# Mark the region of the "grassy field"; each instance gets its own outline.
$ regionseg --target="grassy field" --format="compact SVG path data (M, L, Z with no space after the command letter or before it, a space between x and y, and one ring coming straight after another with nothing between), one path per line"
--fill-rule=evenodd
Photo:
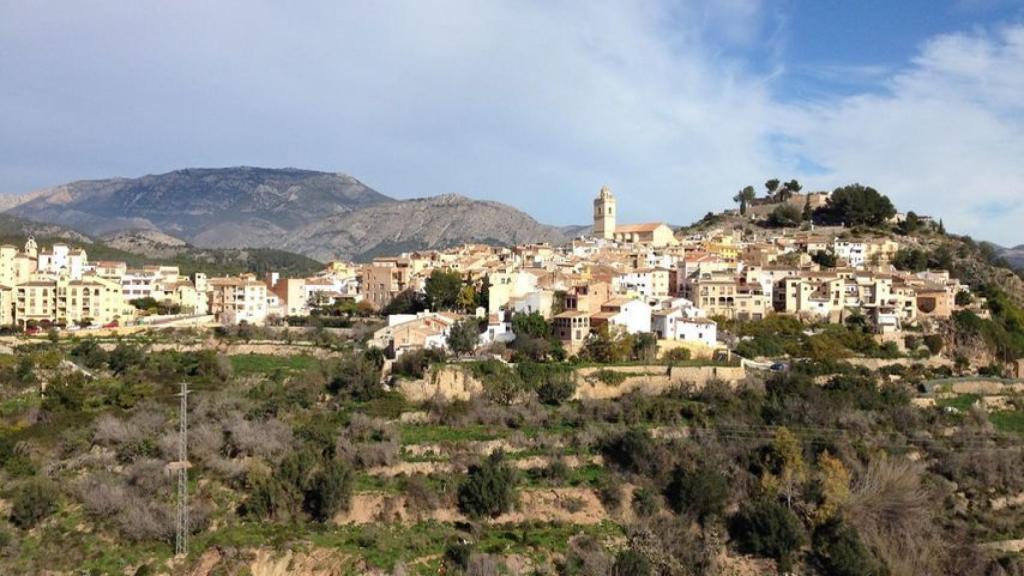
M938 399L936 402L937 405L944 408L954 408L962 412L967 410L979 400L981 396L974 394L961 394L945 398Z
M1024 435L1024 411L998 411L990 414L989 418L996 429L1002 432Z
M260 374L271 375L278 371L287 374L298 374L320 366L320 360L311 356L301 355L282 356L258 354L231 356L231 363L234 373L240 375Z

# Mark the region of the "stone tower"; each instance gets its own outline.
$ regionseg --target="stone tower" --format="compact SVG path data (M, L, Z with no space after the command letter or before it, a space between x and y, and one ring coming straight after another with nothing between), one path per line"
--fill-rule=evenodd
M603 186L598 196L594 201L594 214L593 235L598 238L613 239L616 226L616 200L610 190L607 186Z

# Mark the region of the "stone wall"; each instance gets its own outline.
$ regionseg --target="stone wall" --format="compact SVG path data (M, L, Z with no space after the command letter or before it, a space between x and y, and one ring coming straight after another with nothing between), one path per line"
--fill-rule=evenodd
M674 388L686 385L700 388L713 380L719 380L734 386L746 377L746 370L741 366L686 366L670 368L662 365L642 366L595 367L583 368L576 371L577 383L576 399L604 399L617 398L635 391L648 394L657 395ZM602 371L606 371L626 375L625 379L618 383L606 383L598 376Z
M713 380L719 380L734 385L746 378L746 370L740 366L686 366L670 368L664 365L638 365L631 366L589 367L577 369L575 375L577 386L575 399L607 399L620 397L634 391L655 395L683 385L700 388ZM459 366L447 365L435 368L426 378L418 380L399 380L395 388L411 402L421 402L436 398L447 401L466 400L484 391L483 383ZM600 376L601 371L613 372L625 376L620 382L604 382Z

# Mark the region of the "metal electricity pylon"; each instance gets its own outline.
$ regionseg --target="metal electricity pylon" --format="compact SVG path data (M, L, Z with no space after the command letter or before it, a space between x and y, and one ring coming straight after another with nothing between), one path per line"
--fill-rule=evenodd
M176 556L187 556L189 527L188 512L188 478L187 471L188 467L187 444L187 416L188 406L187 399L189 391L187 383L182 381L180 395L179 459L175 464L178 476L177 511L175 551Z

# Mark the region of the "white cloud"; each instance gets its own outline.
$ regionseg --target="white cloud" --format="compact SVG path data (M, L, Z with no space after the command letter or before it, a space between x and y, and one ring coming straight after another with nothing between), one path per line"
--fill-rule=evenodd
M852 180L871 184L892 197L899 206L944 218L949 229L1004 243L1024 242L1020 229L1024 209L1024 103L1019 96L1024 93L1024 27L1017 26L988 33L958 34L939 37L927 43L909 66L891 76L884 82L885 93L856 95L831 102L821 102L788 110L790 134L799 140L793 150L832 170L827 174L809 177L809 182L827 187Z
M1004 242L1024 241L1009 223L983 219L982 214L1020 202L1022 127L1019 99L1024 75L1022 28L936 38L902 69L868 68L864 81L880 81L883 91L794 105L782 99L785 15L771 14L757 1L700 3L591 1L572 3L516 1L305 2L297 5L255 1L135 3L0 2L0 190L17 191L76 178L130 175L198 165L289 165L349 172L390 195L415 196L452 192L507 201L551 223L586 222L590 198L604 182L614 187L626 218L686 223L727 203L737 188L778 175L829 188L855 180L873 184L900 204L944 217L951 228ZM768 62L756 68L743 57L765 45ZM805 168L815 163L830 168L827 174Z

